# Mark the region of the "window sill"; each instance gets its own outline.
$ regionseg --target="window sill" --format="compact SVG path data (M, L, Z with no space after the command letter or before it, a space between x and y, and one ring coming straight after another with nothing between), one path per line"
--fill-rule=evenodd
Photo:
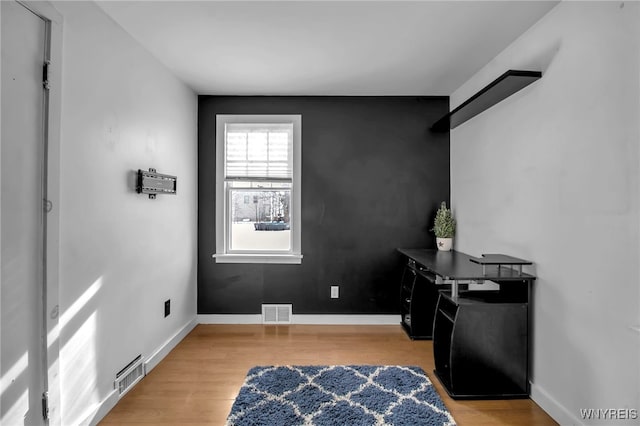
M302 254L214 254L213 257L217 263L240 263L247 264L251 263L272 264L302 264Z

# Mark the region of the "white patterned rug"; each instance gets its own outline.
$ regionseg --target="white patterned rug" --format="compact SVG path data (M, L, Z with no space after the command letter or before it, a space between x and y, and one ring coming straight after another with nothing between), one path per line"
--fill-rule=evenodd
M262 425L276 426L295 425L350 425L423 425L454 426L455 422L422 369L418 367L392 366L269 366L255 367L250 370L227 419L227 426Z

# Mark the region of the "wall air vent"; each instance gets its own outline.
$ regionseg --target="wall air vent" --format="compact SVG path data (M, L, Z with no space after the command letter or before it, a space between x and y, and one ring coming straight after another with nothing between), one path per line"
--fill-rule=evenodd
M114 388L118 390L119 397L121 397L145 376L142 356L139 355L115 375L116 379L114 383Z
M263 324L290 324L292 316L292 304L262 304L262 318Z

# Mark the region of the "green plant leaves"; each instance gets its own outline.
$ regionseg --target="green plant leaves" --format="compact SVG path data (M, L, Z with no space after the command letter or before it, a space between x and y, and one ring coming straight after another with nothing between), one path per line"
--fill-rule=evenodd
M446 207L446 202L442 201L441 205L436 214L434 221L434 226L432 230L438 238L452 238L455 234L456 228L456 224L455 220L452 215L451 209Z

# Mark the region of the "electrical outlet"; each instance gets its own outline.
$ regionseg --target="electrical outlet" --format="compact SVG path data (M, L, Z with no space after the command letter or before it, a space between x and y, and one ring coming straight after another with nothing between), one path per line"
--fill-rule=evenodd
M168 300L166 300L164 304L164 316L165 318L170 315L170 299Z
M339 286L331 286L331 298L337 299L338 297L339 299Z

